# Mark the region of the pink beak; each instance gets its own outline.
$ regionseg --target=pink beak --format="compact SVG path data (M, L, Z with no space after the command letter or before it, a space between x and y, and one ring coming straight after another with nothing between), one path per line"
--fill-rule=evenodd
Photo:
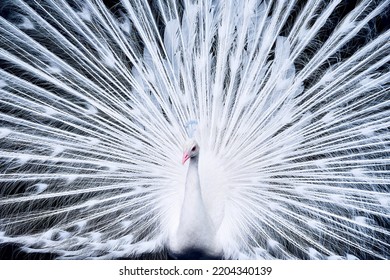
M187 154L189 153L184 153L183 155L182 164L183 164L191 157Z

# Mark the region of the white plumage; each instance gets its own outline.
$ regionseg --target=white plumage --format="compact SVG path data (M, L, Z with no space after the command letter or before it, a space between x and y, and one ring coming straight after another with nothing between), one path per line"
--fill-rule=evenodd
M184 164L188 159L190 161L185 182L184 196L180 212L179 224L175 232L170 238L170 242L169 247L173 254L183 255L183 252L197 252L198 255L202 254L211 257L217 257L222 253L217 240L217 228L220 224L221 215L212 219L209 213L214 213L216 209L211 209L205 205L203 197L208 195L207 189L203 188L203 192L200 184L199 171L198 169L200 148L196 141L192 140L187 143L184 151L182 163ZM216 203L214 201L214 205L223 210L224 204L220 202Z
M386 23L390 2L363 0L357 3L338 1L270 1L158 0L154 1L124 0L109 8L101 0L72 1L63 0L15 0L1 5L0 31L0 244L17 243L26 252L53 253L59 258L133 258L153 254L158 257L166 257L167 253L181 257L192 250L209 257L236 258L287 258L312 259L341 258L386 259L390 257L389 128L390 124L389 89L390 32ZM190 157L188 164L181 165L182 147ZM197 122L196 129L187 130Z

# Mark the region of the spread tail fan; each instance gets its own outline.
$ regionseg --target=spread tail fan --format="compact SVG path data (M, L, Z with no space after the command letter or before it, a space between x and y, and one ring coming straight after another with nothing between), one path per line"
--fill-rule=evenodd
M270 1L158 0L154 1L122 0L109 7L102 0L13 0L0 3L0 244L17 244L26 253L50 253L62 259L105 258L139 258L147 254L166 259L177 243L182 250L190 248L183 238L195 237L195 248L215 248L220 257L228 259L390 259L390 176L389 172L390 138L390 58L389 1ZM190 162L182 165L183 149ZM207 222L200 223L200 207ZM179 232L184 222L185 234ZM190 137L195 141L185 146Z

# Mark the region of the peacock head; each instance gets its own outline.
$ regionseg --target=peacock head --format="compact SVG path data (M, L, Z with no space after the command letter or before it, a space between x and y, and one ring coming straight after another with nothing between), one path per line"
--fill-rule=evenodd
M184 148L182 163L183 164L190 158L194 157L198 155L200 150L199 146L195 140L191 139L186 143L186 144Z

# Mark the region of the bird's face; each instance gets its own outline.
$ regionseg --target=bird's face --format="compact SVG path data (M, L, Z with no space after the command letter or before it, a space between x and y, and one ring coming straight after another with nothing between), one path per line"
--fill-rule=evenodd
M183 164L190 158L197 156L199 153L199 146L196 141L191 139L186 143L183 154L182 164Z

